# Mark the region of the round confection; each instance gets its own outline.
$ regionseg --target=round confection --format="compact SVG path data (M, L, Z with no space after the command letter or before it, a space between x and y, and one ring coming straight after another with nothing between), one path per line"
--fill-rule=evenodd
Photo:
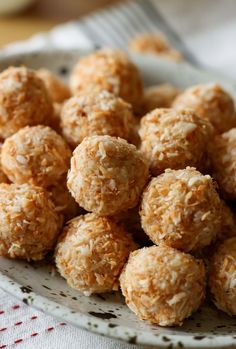
M48 190L51 195L51 199L55 206L56 212L63 215L65 223L66 222L79 214L81 210L78 204L77 204L72 196L69 191L66 185L66 181L62 180L61 181L49 187Z
M48 194L43 188L28 184L19 185L13 184L0 184L0 218L1 222L0 233L0 255L12 258L31 260L42 260L48 252L52 249L57 238L60 228L60 220L50 199Z
M224 241L221 245L219 245L210 261L209 283L214 302L217 307L225 312L230 315L236 315L236 237L233 237Z
M134 145L127 143L124 139L108 136L92 136L84 139L77 147L74 151L71 161L71 166L68 177L67 185L77 203L86 210L94 212L101 215L112 215L128 209L137 206L140 196L148 178L148 166L146 160Z
M52 104L47 92L44 84L40 78L38 78L35 72L24 67L17 68L11 67L0 73L0 136L4 139L10 136L16 132L21 128L28 125L32 126L34 125L47 123L53 111Z
M236 226L235 215L227 204L222 200L221 203L221 229L217 237L220 240L224 240L228 238L236 236Z
M174 108L190 108L196 111L197 114L201 117L208 120L214 127L217 133L221 133L226 131L236 126L236 118L233 99L220 85L212 83L207 84L201 84L191 87L187 89L181 94L176 98L173 104Z
M231 129L231 130L220 135L216 135L209 145L209 156L211 164L213 176L217 181L219 185L221 191L223 195L227 198L235 200L236 198L236 128Z
M142 111L143 115L157 108L170 108L173 102L176 97L180 92L177 88L170 84L166 83L166 84L157 85L149 87L147 87L144 91L143 99L142 104Z
M199 169L204 169L206 162L206 150L209 139L212 132L212 128L210 124L196 115L194 111L187 109L178 110L170 109L155 109L141 119L141 125L139 131L141 142L141 150L149 160L151 173L154 175L158 175L168 168L175 169L185 168L187 166L193 166Z
M42 68L38 70L37 69L36 73L38 77L42 79L45 85L49 95L52 101L57 103L61 103L65 100L69 98L70 98L71 94L68 86L55 75L51 72L44 68Z
M157 34L141 34L131 40L129 44L129 49L132 51L143 54L151 54L155 55L175 61L182 61L183 57L181 53L175 49L171 47L166 37L161 33Z
M152 179L148 186L144 192L140 211L142 226L144 230L149 236L152 241L157 244L162 243L186 252L195 251L209 245L210 243L214 241L221 228L221 202L211 177L208 175L203 175L194 168L187 167L186 169L180 170L166 170L164 174Z
M127 263L122 272L120 278L121 289L126 302L129 307L139 318L161 326L171 326L182 325L184 319L188 317L199 308L205 297L205 269L202 261L196 259L192 256L166 246L153 246L140 249L131 253Z
M129 59L124 52L114 49L103 49L89 55L79 60L72 73L70 83L71 89L74 94L79 94L83 91L87 92L93 89L97 91L106 90L122 98L126 101L130 103L136 108L140 103L143 91L143 89L141 77L137 68Z
M95 214L87 214L75 218L68 223L59 239L55 254L56 265L60 273L67 281L70 286L81 291L86 295L97 293L108 292L114 290L118 290L119 284L119 276L124 265L130 253L136 246L131 237L122 227L115 224L111 218L105 217L100 217Z
M49 127L38 125L40 126L29 127L27 126L5 140L2 149L2 167L4 172L12 182L17 184L28 183L45 187L53 184L66 174L68 170L71 154L69 147L61 136Z
M135 120L132 111L131 105L107 91L103 91L96 93L91 91L91 93L81 94L77 97L73 97L64 104L61 115L61 124L63 136L72 147L76 147L85 137L95 135L108 135L123 138L129 140L131 136L132 130L135 126Z

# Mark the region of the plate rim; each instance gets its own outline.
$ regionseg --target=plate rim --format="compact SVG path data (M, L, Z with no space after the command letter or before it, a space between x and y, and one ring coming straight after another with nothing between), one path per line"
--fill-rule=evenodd
M34 299L30 301L30 297L26 302L26 294L19 288L23 286L0 270L0 287L5 291L29 305L34 307L50 315L91 332L112 338L125 341L129 343L153 346L160 348L179 347L181 342L183 346L193 349L202 348L235 348L236 344L236 335L234 340L233 335L214 335L210 338L206 336L200 340L196 341L191 333L183 336L180 334L168 334L170 341L166 343L161 338L167 334L155 335L147 331L141 330L135 330L126 326L118 325L114 328L109 327L109 323L103 320L90 315L83 314L78 312L72 313L69 307L60 304L36 293L32 291L28 294ZM176 72L178 70L185 71L191 74L205 74L213 78L222 80L231 85L236 92L236 86L234 82L217 73L196 68L185 62L177 63L173 62L169 62L164 59L151 56L136 55L130 55L138 58L138 60L142 60L150 63L168 67ZM75 48L77 49L51 49L35 50L31 52L14 53L4 52L0 53L0 64L4 63L9 59L14 60L23 59L35 55L39 56L52 55L76 55L81 56L95 51L89 48L83 49ZM58 313L63 311L63 316ZM98 327L94 327L95 323Z

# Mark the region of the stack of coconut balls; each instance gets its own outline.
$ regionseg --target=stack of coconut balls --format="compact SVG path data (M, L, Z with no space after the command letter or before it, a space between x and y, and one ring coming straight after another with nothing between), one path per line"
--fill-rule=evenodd
M43 259L53 248L57 269L70 286L88 295L121 289L129 308L141 319L163 326L181 325L204 301L208 279L212 299L218 308L231 315L236 315L236 230L235 215L226 202L231 204L236 198L236 116L232 97L218 84L202 84L191 87L182 92L168 83L144 89L138 69L123 52L111 49L103 49L80 59L71 75L69 88L48 70L42 69L35 71L22 67L11 67L0 73L0 136L2 140L1 154L0 217L0 254L5 257L35 261Z

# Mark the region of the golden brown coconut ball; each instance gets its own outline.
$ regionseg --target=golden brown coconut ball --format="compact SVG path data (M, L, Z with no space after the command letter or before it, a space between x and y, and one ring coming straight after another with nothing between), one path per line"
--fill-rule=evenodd
M44 84L40 78L38 78L35 72L24 67L17 68L11 67L2 72L0 75L0 136L4 139L15 133L20 129L27 125L47 124L53 112L52 103L49 97Z
M129 44L129 49L137 53L146 54L151 54L168 59L173 61L177 61L178 62L183 60L183 55L178 51L170 46L170 44L167 39L164 35L163 33L155 34L148 33L146 34L141 34L131 40Z
M82 94L77 97L73 97L64 104L61 115L61 126L64 137L71 146L76 147L86 136L101 135L108 135L123 138L129 140L135 125L135 120L132 111L132 106L120 98L106 91L102 91L98 93L92 92L86 94Z
M199 308L205 297L205 270L203 262L194 258L194 257L166 246L153 246L140 249L131 253L127 263L122 272L120 279L121 289L127 304L132 311L142 320L147 320L152 323L162 326L171 326L182 325L184 319L188 317Z
M86 210L94 212L100 215L113 215L131 208L137 206L140 196L148 178L148 167L146 159L143 156L135 147L122 139L109 136L94 136L85 138L82 142L74 151L71 161L71 167L69 172L67 185L77 203Z
M13 184L0 184L0 218L1 222L0 233L0 255L12 258L31 260L42 260L48 252L52 249L57 238L60 228L60 220L50 199L48 194L43 188L28 184L19 185Z
M104 217L100 217L95 214L85 214L87 215L77 217L70 221L64 229L63 233L56 248L55 257L57 267L60 273L67 281L70 286L81 291L86 295L97 293L108 292L114 290L118 290L119 284L119 276L124 265L129 255L130 251L134 250L136 246L131 237L122 227L115 224L111 218Z
M133 105L134 109L140 105L143 89L141 77L137 67L133 64L125 53L116 49L102 49L83 58L81 58L75 67L71 75L70 84L72 92L77 95L84 91L87 92L93 89L97 91L106 90L122 98Z
M157 85L149 87L147 87L144 91L143 99L142 104L142 113L144 116L147 112L148 113L157 108L170 108L174 100L180 92L177 88L170 84L166 83L166 84Z
M141 125L139 131L141 141L141 145L140 149L149 160L151 173L154 175L158 175L168 168L175 169L185 168L187 166L194 166L200 169L204 169L206 162L206 150L208 142L212 132L212 128L210 124L196 115L194 111L186 109L176 111L173 109L155 109L141 119Z
M214 302L217 307L225 312L230 315L236 315L236 237L225 240L221 245L219 245L210 261L210 266L209 283Z
M51 199L55 206L55 208L58 214L62 214L65 222L73 218L83 211L82 210L71 195L68 189L66 184L66 180L61 180L61 181L49 187L48 190L51 195Z
M221 203L221 229L217 237L220 240L224 240L228 238L236 236L236 226L235 215L227 204L222 200Z
M197 250L207 246L214 241L221 229L221 201L218 194L215 189L214 183L209 175L203 175L194 168L187 167L186 169L180 170L166 170L164 174L152 179L148 186L144 192L140 211L142 225L143 229L149 236L152 241L157 244L162 243L177 249L187 252Z
M20 130L15 134L5 140L2 149L2 167L4 172L12 182L19 184L28 183L45 187L52 185L66 175L69 165L71 155L71 151L62 137L49 127L38 125L40 126L28 127L28 126Z
M44 68L42 68L38 70L37 69L36 73L38 77L42 79L45 85L49 95L52 101L57 103L61 103L65 100L69 98L70 98L71 94L68 86L54 74L48 70Z
M236 126L236 117L235 113L234 102L232 98L220 85L212 83L207 84L201 84L191 87L187 89L174 100L173 107L176 108L191 108L201 117L208 120L212 124L218 134L226 131Z
M211 164L213 176L217 181L219 185L221 191L225 198L236 200L236 128L229 131L215 137L209 145L209 156Z

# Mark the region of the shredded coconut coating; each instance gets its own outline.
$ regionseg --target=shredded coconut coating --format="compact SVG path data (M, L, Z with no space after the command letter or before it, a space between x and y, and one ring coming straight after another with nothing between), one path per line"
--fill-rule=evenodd
M140 196L148 178L148 165L146 160L140 152L135 147L122 139L109 136L94 136L85 138L82 142L74 151L71 161L71 167L68 176L67 186L78 204L86 210L94 212L100 215L113 215L126 210L137 206Z
M98 93L92 91L89 93L81 94L77 97L73 97L64 104L61 115L61 126L64 137L72 147L76 147L86 136L101 135L108 135L123 138L129 140L135 126L135 120L132 111L131 105L107 91L102 91Z
M93 293L99 293L108 292L114 290L118 290L119 284L119 277L122 269L129 256L130 251L134 250L136 246L131 237L122 227L115 224L111 218L104 217L100 217L95 214L85 214L87 215L77 217L70 221L64 229L63 233L56 248L55 257L57 267L60 273L67 281L70 286L83 292L87 296Z
M232 98L220 85L213 83L206 84L201 84L191 87L187 89L181 94L177 97L173 103L173 108L191 108L201 117L208 120L214 127L217 133L221 133L226 131L236 126L236 117L235 113L234 102Z
M0 184L0 219L1 223L0 232L0 255L12 258L31 260L42 260L48 252L53 248L60 230L60 220L51 201L47 192L42 188L27 184L20 185L12 184Z
M56 103L61 103L65 100L69 98L70 98L71 95L69 87L60 79L54 74L50 71L44 68L42 68L38 70L37 69L36 73L39 78L43 81L45 85L49 95L52 101Z
M139 131L141 141L141 145L140 149L149 160L151 173L154 175L158 175L168 168L175 169L179 169L184 168L189 165L197 168L203 170L206 164L206 149L212 132L212 128L210 124L196 115L194 111L187 109L178 110L170 109L155 109L141 119L141 125Z
M83 91L87 92L92 90L99 91L106 90L122 98L126 101L133 105L134 109L139 106L143 92L143 88L141 76L136 66L133 64L125 53L116 49L102 49L83 58L81 58L73 70L70 81L70 86L73 93L78 95Z
M222 200L221 203L221 229L217 238L220 240L224 240L228 238L230 238L236 236L236 226L235 215L227 204Z
M188 317L199 308L205 297L205 270L203 262L189 255L166 246L153 246L135 251L131 253L127 263L122 272L120 278L121 289L128 307L141 319L162 326L171 326L182 325L184 319Z
M4 139L10 136L23 127L28 125L30 126L47 123L50 118L53 111L52 104L47 92L44 84L40 78L38 78L35 72L24 67L17 68L11 67L0 73L0 136Z
M65 176L68 170L71 156L71 151L63 138L49 127L38 125L40 126L29 127L27 126L5 140L2 149L2 167L4 172L12 182L17 184L28 183L45 187L53 184Z
M170 44L167 39L164 35L163 33L155 34L150 34L146 33L148 34L141 34L131 40L129 44L129 49L137 53L146 54L151 54L156 55L163 58L178 62L183 60L183 55L178 51L172 47L171 48Z
M225 198L236 200L236 128L231 129L231 130L220 135L216 135L209 145L209 156L211 164L213 176L217 181L221 191Z
M66 222L78 215L82 210L81 209L72 196L69 191L66 184L66 180L61 180L61 181L49 187L48 190L51 195L51 199L55 206L56 211L58 214L62 214L64 218L65 223Z
M142 226L144 230L149 236L152 241L157 244L162 243L172 247L186 252L198 250L208 245L215 240L221 229L221 202L210 175L203 175L194 168L187 167L186 169L180 170L171 170L167 169L164 174L152 179L148 186L144 192L140 211Z
M210 262L209 284L211 292L213 296L213 300L216 306L223 311L230 315L236 315L236 237L225 240L218 248L217 248Z
M157 85L149 87L147 87L144 91L143 99L142 104L142 113L144 116L147 112L148 113L157 108L170 108L174 100L180 92L179 89L168 83L164 83L166 84Z

